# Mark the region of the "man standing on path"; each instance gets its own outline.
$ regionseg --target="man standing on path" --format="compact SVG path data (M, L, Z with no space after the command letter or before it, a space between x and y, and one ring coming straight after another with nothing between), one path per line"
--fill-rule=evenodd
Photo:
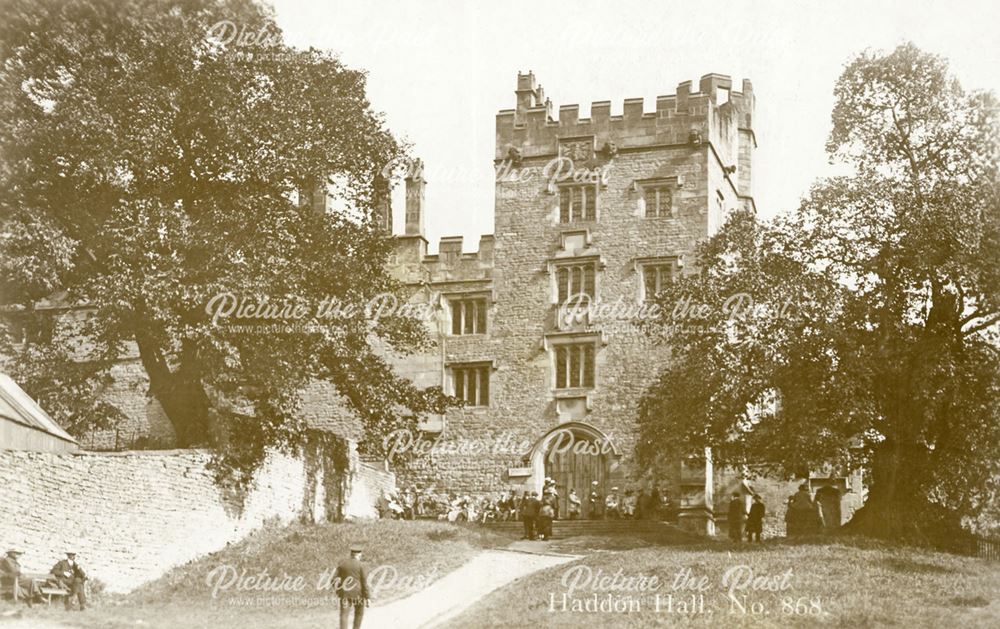
M537 492L532 492L524 502L523 510L525 537L531 540L536 539L536 524L541 505Z
M530 535L530 532L526 515L526 510L530 495L528 491L524 491L522 496L516 501L516 516L522 521L524 528L524 532L523 539L529 539Z
M732 542L742 542L743 524L745 516L745 505L738 492L733 492L729 505L728 512L728 516L729 536Z
M50 572L59 586L68 591L69 595L65 597L65 609L68 611L72 609L72 601L75 597L78 602L80 611L84 611L86 607L85 583L87 578L85 573L76 561L76 552L66 552L66 559L61 560L54 565Z
M547 540L551 539L552 533L552 523L556 513L555 511L556 497L555 493L546 493L541 502L537 519L538 536L543 540Z
M620 510L620 501L618 493L618 487L612 487L611 491L607 496L605 500L605 518L619 519L621 517Z
M340 603L340 629L347 629L351 626L355 629L361 628L365 608L368 604L370 597L367 569L361 564L362 549L360 545L352 545L350 549L350 557L344 559L337 566L335 576L335 589ZM353 611L353 625L349 624L351 611Z

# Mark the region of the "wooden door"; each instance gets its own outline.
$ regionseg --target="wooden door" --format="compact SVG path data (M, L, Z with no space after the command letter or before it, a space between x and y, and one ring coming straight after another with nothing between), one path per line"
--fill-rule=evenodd
M593 481L598 481L598 490L603 499L609 488L607 484L608 474L607 455L586 453L592 449L580 447L558 452L549 451L545 458L545 474L554 480L559 495L558 508L558 518L568 518L568 497L570 489L574 488L581 502L581 518L589 517L589 505L588 501ZM575 443L582 441L581 437L575 437Z

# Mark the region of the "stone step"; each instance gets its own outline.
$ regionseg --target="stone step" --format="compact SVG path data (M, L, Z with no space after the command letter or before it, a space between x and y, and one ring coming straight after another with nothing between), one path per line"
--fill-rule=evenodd
M641 527L658 528L669 525L666 523L655 521L604 520L553 520L561 525L573 527L585 528L590 527L613 527L634 528ZM502 522L489 522L484 526L493 527L520 526L524 523L520 521L506 521Z
M633 533L654 533L664 531L675 527L666 523L651 521L605 520L557 520L552 523L555 537L562 537L578 535L619 535ZM488 523L484 526L492 530L511 533L523 531L523 523L518 521Z

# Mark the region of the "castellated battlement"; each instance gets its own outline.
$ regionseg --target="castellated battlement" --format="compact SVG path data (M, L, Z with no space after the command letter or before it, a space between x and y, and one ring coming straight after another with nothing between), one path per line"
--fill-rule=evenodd
M463 236L441 237L437 254L427 254L428 242L420 235L397 235L394 262L389 268L396 278L407 283L432 283L477 280L489 280L492 276L492 271L494 264L494 235L486 233L480 237L478 250L473 252L463 252Z
M752 123L754 96L751 81L742 80L742 91L732 91L732 80L728 75L713 73L704 75L698 82L697 91L692 91L692 81L680 82L674 94L657 97L654 111L646 111L643 98L633 98L624 100L623 114L611 116L611 101L593 101L589 118L580 118L578 104L560 105L557 118L553 117L553 106L531 72L517 75L516 109L501 110L496 117L496 160L508 159L515 148L518 160L559 155L559 139L592 137L595 151L610 143L620 150L661 145L676 145L702 141L712 143L722 159L735 162L738 156L739 137L755 146Z
M494 263L494 238L492 234L480 236L479 249L474 252L462 252L463 242L463 236L442 237L439 242L438 254L424 255L423 262L429 273L430 282L442 282L458 280L470 280L489 279L492 275L492 270Z

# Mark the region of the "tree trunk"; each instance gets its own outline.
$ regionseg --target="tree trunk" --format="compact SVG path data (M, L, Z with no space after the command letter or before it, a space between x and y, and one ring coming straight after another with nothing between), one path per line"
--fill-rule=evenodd
M150 393L158 400L174 429L178 447L185 448L206 445L210 442L209 419L210 402L198 375L196 365L189 359L183 360L177 370L173 372L168 366L160 348L151 335L144 331L137 330L135 335L141 360L150 381Z
M924 445L902 445L887 441L875 451L872 463L872 475L866 502L843 528L844 532L943 548L958 549L967 537L958 515L931 501L928 497L930 480L927 470L930 454Z

